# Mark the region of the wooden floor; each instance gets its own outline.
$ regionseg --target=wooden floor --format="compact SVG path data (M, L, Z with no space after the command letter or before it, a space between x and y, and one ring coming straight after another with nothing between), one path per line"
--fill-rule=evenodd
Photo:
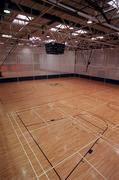
M94 81L76 78L60 78L58 79L42 80L0 84L0 180L35 180L33 179L48 180L103 180L101 179L114 180L119 180L119 86L117 85L105 84L101 82Z

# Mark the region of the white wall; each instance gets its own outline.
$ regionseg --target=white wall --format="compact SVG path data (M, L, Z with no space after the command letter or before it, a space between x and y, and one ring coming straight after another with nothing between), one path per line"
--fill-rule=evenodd
M18 46L17 47L13 53L9 56L4 65L2 68L3 76L6 77L13 77L26 76L43 75L71 73L76 73L80 74L93 76L105 78L115 79L119 80L119 48L111 49L107 49L93 50L92 53L91 60L91 64L90 64L87 72L86 73L86 68L88 60L90 55L90 51L89 50L79 51L76 52L76 58L75 56L75 52L73 51L67 51L62 55L47 55L44 48L36 47L32 48L34 47L25 46L27 47ZM3 57L9 52L10 48L3 45L0 45L0 62L2 62ZM76 59L76 66L75 63L75 57Z
M91 63L88 67L88 71L86 73L86 68L87 64L91 51L92 50L77 51L76 56L76 63L75 72L79 74L94 76L99 77L111 79L119 80L119 49L117 48L113 49L101 49L93 50L92 53L91 59Z
M45 62L45 64L42 60L41 67L44 69L51 71L55 71L59 73L74 73L74 67L75 55L74 51L65 51L65 53L61 55L46 55Z
M69 73L74 73L74 69L75 53L74 51L64 51L66 52L62 55L47 55L44 48L35 47L31 47L27 46L26 47L18 46L17 47L13 53L8 57L6 61L2 67L2 73L4 77L13 77L26 76L43 75ZM1 53L0 63L1 63L5 56L9 51L11 47L6 47L2 45L0 47L0 55Z

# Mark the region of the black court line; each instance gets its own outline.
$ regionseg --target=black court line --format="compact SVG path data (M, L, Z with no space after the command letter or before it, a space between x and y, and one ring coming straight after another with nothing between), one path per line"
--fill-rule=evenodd
M79 115L75 115L77 116L74 116L74 118L78 118L76 117L80 118L85 121L97 128L103 131L104 129L92 123L86 119Z
M41 122L38 123L26 124L26 127L28 127L36 125L40 125L41 123L41 128L42 126L43 128L42 123L43 125L47 123L46 122L50 125L54 122L61 121L61 120L65 120L65 118L61 118L59 119L52 119L45 122L39 123Z
M41 147L37 142L34 137L25 124L22 119L16 111L17 116L27 131L37 146L44 156L53 169L56 174L60 180L62 180L62 179L56 170L53 166L51 162L48 158L47 155L46 155Z
M104 122L107 123L109 123L108 122L114 126L116 126L116 124L107 119L105 119L100 116L96 114L91 112L91 114L99 118ZM108 124L108 125L109 125L110 124Z
M88 155L86 154L90 154L94 151L92 149L98 142L102 137L99 137L92 145L88 150L83 156L80 160L74 167L70 172L65 179L66 180L69 178L74 171L80 164L82 161L83 163L83 159ZM101 135L105 135L104 134L108 129L108 125L103 132L102 131Z

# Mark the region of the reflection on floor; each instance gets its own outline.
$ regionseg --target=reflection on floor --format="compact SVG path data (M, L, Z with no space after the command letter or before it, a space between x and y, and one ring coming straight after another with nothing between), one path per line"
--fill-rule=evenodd
M2 180L14 180L21 179L30 180L34 179L47 180L47 179L56 180L60 179L63 180L87 180L98 179L119 180L119 97L119 89L118 85L105 84L100 82L76 78L58 78L60 79L42 80L0 84L0 163L0 176Z

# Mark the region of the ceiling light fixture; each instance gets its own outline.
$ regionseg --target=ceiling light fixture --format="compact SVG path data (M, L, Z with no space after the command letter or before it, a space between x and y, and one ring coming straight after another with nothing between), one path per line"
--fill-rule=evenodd
M103 39L105 37L101 36L98 36L97 39Z
M90 19L89 21L88 19L87 24L92 24L93 23Z
M50 30L54 32L57 32L59 30L56 28L51 28Z
M4 9L4 13L9 14L10 14L10 10L6 9Z
M91 40L96 40L96 38L94 37L92 37Z
M12 38L12 35L2 34L2 37L7 38Z
M8 3L5 3L4 13L9 14L10 14L10 11L8 7Z
M71 30L75 29L73 27L69 27L70 31Z
M55 42L57 40L51 39L43 41L46 43Z
M77 33L72 33L73 36L77 36L79 34Z
M68 42L65 42L66 47L68 44Z
M23 46L25 44L21 43L18 43L19 46Z

